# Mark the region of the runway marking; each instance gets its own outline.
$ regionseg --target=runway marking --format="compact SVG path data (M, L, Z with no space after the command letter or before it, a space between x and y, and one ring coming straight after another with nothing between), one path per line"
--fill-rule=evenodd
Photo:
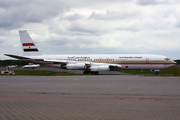
M180 99L176 98L178 99L174 98L135 98L121 97L75 97L71 96L73 97L69 96L0 96L2 98L65 98L80 99L112 99L127 100L162 100L175 101L179 101Z

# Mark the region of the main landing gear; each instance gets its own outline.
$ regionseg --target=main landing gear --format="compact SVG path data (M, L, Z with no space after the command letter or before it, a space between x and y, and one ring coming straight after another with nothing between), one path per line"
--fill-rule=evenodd
M98 75L100 73L97 71L84 71L83 74L87 74Z

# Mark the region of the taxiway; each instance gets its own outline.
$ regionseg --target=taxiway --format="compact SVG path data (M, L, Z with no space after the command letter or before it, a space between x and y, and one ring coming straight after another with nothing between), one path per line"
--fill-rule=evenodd
M148 77L133 75L99 75L97 76L0 76L0 119L6 120L13 119L23 120L24 119L93 119L160 119L167 120L171 119L175 120L179 120L180 116L180 77Z

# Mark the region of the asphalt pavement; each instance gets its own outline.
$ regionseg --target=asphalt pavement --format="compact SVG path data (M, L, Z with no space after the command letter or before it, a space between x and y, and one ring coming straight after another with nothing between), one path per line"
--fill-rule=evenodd
M153 120L179 120L180 116L180 77L151 77L132 75L113 75L79 76L8 76L2 75L0 78L0 120L27 120L31 119L56 120L101 120Z

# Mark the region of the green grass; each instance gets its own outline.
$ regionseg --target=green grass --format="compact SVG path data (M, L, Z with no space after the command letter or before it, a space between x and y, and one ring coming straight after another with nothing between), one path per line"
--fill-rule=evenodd
M80 75L78 74L66 72L56 72L41 70L18 70L14 71L15 73L15 75L22 75L37 76L63 76L76 75Z
M180 67L178 66L173 66L175 67L166 68L168 69L163 69L159 71L159 75L162 76L160 75L167 76L180 76ZM153 74L154 76L154 71L146 70L140 71L142 70L126 70L122 71L119 72L121 72L133 74L148 74L146 75L150 74L149 75Z

